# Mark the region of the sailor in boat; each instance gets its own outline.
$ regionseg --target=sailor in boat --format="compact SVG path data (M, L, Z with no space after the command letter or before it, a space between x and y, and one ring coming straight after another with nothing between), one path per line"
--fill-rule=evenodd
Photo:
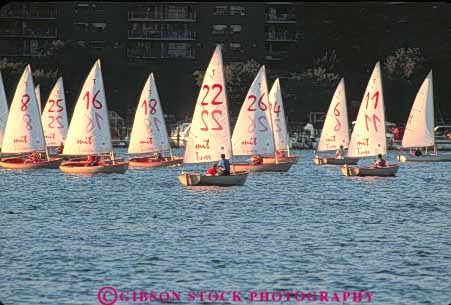
M277 157L280 158L285 158L285 152L281 150L277 152Z
M61 142L60 146L56 149L56 153L58 154L62 154L63 150L64 150L64 146L62 142Z
M224 175L229 176L230 174L230 161L227 159L225 159L225 154L221 154L221 160L217 163L218 169L221 175Z
M162 156L161 152L159 152L156 154L151 158L152 162L163 162L167 160Z
M253 165L258 165L263 164L263 158L259 155L255 155L257 156L252 156L251 160Z
M98 156L92 155L88 155L88 157L87 162L85 166L98 166L100 162L100 157Z
M41 160L41 154L38 152L36 151L34 152L30 155L29 160L33 163L39 163Z
M215 162L207 171L207 176L217 176L218 174L218 166Z
M388 165L385 159L383 159L382 154L378 154L377 159L378 157L378 159L374 161L374 165L376 168L380 168L387 167Z
M344 159L344 154L343 145L340 145L339 149L337 149L336 154L336 159Z

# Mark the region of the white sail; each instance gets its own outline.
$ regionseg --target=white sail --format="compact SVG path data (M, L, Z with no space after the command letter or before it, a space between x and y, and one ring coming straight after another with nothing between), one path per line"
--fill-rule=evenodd
M40 89L40 85L37 85L35 88L35 93L38 106L39 112L40 113L42 113L42 107L41 98Z
M269 103L271 111L272 124L274 132L274 138L275 146L277 151L282 150L286 150L288 147L288 132L284 109L283 102L280 85L279 78L277 78L274 83L270 91L269 96Z
M348 120L347 105L344 80L342 77L336 89L326 116L317 150L320 151L329 151L338 149L341 145L345 148L347 148L349 144L349 131Z
M2 147L2 152L7 153L25 153L35 151L41 151L45 150L45 142L38 105L36 99L30 65L27 65L19 81L10 109L5 131Z
M381 72L380 63L377 62L371 76L364 94L355 125L352 133L348 151L348 157L359 157L374 156L387 153L386 141L385 120L384 104L381 77Z
M137 153L148 153L158 151L169 150L170 146L163 113L153 73L151 73L148 78L143 88L136 112L133 127L131 133L130 142L128 150L128 153L132 154Z
M65 142L66 134L67 136L68 121L66 104L62 76L57 81L50 94L41 116L42 123L47 147L52 147L59 146Z
M432 70L430 72L422 84L417 94L408 119L402 141L402 147L405 148L434 146L435 142L434 135L434 112L433 89L433 83Z
M76 155L105 154L112 151L112 147L111 136L108 118L108 112L101 70L100 60L97 60L86 79L76 104L67 135L63 154Z
M0 71L0 149L2 146L2 144L6 125L8 116L8 108L6 95L5 91L2 76Z
M205 74L196 105L184 157L184 163L199 163L216 161L220 159L220 154L225 154L227 159L232 157L232 151L230 137L230 128L228 108L222 58L221 47L218 45L215 50Z
M247 94L239 114L234 130L232 138L233 151L235 155L271 155L275 153L273 132L271 126L271 115L269 109L267 83L265 70L265 66L262 66L254 80Z

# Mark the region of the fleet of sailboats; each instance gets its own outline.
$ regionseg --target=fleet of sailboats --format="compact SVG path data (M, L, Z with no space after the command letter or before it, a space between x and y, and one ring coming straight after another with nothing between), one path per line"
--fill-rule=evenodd
M317 150L319 152L327 152L347 149L349 144L349 128L346 96L344 79L342 77L335 91L326 116ZM355 158L344 156L325 156L315 155L314 160L315 164L320 165L328 164L333 165L341 165L348 164L353 165L357 164L359 158Z
M30 64L26 67L19 81L9 111L2 76L0 72L0 145L2 157L0 167L11 169L27 169L60 168L62 172L91 174L100 173L123 173L130 167L154 168L182 164L201 164L217 162L221 159L231 160L231 172L224 174L210 175L197 172L184 172L177 177L183 186L221 186L244 185L250 172L287 172L300 156L292 156L289 149L287 124L279 78L275 80L269 94L265 66L261 67L251 85L245 98L232 134L230 124L221 46L217 45L206 71L196 103L184 157L174 156L170 145L163 111L153 73L149 75L142 90L136 111L128 151L130 157L127 163L123 158L116 158L112 145L107 106L100 61L96 61L85 81L69 125L62 77L58 78L42 112L40 86L34 87ZM314 159L315 164L345 165L340 169L345 176L395 176L401 164L356 165L359 160L370 157L387 155L385 112L380 63L377 62L369 79L350 139L344 78L340 80L330 104L321 134L317 152L342 151L347 148L347 155L325 156L316 153ZM451 155L439 155L435 146L433 80L431 70L416 95L407 123L401 147L410 150L410 154L402 153L396 158L401 162L414 161L451 161ZM62 155L68 157L78 156L64 162L59 158L50 157L48 148L63 147ZM260 163L236 162L233 156L260 156Z
M157 152L162 153L169 150L170 156L164 157L162 154L160 160L150 156L135 157L128 160L131 167L145 167L149 168L162 167L179 164L183 162L183 158L179 157L173 156L172 149L169 142L167 130L163 113L153 73L151 73L147 79L143 89L139 100L131 133L130 142L128 150L128 154L147 154Z

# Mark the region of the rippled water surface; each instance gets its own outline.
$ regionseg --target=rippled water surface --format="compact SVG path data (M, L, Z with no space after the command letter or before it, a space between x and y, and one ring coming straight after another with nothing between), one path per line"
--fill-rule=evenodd
M447 305L451 299L451 163L403 163L396 178L351 178L342 176L338 167L316 166L312 163L313 151L295 151L302 159L286 173L250 174L245 186L225 188L184 188L177 180L181 167L149 170L129 170L123 175L72 176L55 170L21 172L1 170L0 257L0 301L6 304L98 304L97 293L102 286L114 286L117 290L196 291L224 290L257 291L372 291L372 304L416 304Z

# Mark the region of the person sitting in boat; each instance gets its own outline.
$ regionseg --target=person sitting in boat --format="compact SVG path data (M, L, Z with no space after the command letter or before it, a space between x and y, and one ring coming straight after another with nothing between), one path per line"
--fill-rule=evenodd
M373 163L375 163L375 167L377 168L386 167L388 166L386 161L387 160L383 159L382 154L378 154L377 158L379 158Z
M259 155L255 155L257 156L253 156L251 159L253 165L259 165L263 163L263 158Z
M337 149L336 154L336 159L342 159L344 158L344 154L343 145L340 145L339 149Z
M414 153L414 154L416 157L420 157L422 154L421 150L418 148L417 148Z
M40 161L41 161L41 154L38 152L37 151L33 152L30 156L30 159L32 163L36 163Z
M216 176L218 175L217 168L218 167L216 163L214 163L207 171L207 176Z
M165 161L165 159L162 155L161 152L158 152L155 156L154 154L153 161L156 162L161 162Z
M285 158L285 152L281 150L280 149L277 153L277 157L280 158Z
M99 165L100 157L98 156L92 155L88 155L87 164L86 166L97 166Z
M62 142L61 141L61 145L56 149L56 153L58 154L62 154L63 150L64 150L64 146Z
M225 154L221 154L221 159L218 163L217 165L220 173L222 175L230 175L230 164L229 160L225 158Z

